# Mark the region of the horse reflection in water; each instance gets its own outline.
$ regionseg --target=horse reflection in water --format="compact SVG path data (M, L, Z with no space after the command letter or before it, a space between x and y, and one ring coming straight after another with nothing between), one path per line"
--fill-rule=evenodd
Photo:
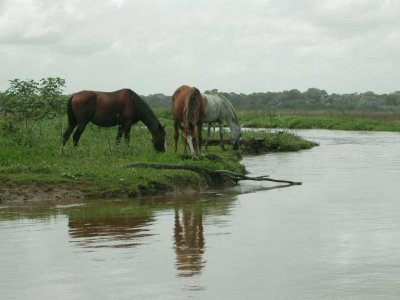
M68 213L69 219L69 234L71 238L71 242L80 247L91 249L114 248L134 248L148 242L148 239L156 234L150 226L156 221L156 214L162 211L174 211L174 218L171 222L173 235L173 246L176 255L175 262L179 277L187 277L199 275L204 267L205 240L203 222L207 215L221 216L229 214L234 198L230 196L206 199L197 193L189 197L182 195L171 198L145 198L134 201L95 201L83 206L75 208ZM219 222L217 217L215 222Z
M178 276L183 277L189 277L200 273L206 262L203 260L205 241L203 233L203 214L201 209L185 208L180 211L179 209L175 209L175 221L174 234L176 258L176 264L178 272Z
M86 248L128 248L138 246L142 244L142 239L153 235L145 228L148 223L151 222L151 218L125 217L118 218L108 218L92 220L82 220L82 221L70 219L69 222L69 234L77 244Z
M82 207L77 210L70 213L68 225L69 227L69 234L73 242L80 246L87 248L128 248L137 246L142 244L143 239L147 238L153 235L147 227L153 220L153 213L139 214L135 213L136 206L129 206L122 203L110 201L103 201L100 203L93 203ZM130 216L125 210L129 210L133 212Z

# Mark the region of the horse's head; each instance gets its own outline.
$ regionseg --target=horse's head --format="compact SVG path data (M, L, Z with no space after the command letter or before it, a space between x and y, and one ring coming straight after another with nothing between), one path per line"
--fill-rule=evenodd
M241 137L241 133L240 126L232 126L231 129L232 147L233 150L238 150L239 148L239 142Z
M153 145L154 147L157 152L165 152L167 149L166 137L165 126L163 126L160 124L158 124L158 130L156 134L152 136L154 137L152 139Z

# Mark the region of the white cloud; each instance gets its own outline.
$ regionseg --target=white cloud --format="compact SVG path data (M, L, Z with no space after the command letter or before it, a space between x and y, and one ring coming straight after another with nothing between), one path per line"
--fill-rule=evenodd
M372 90L379 92L388 92L398 90L400 33L400 3L396 1L346 0L319 1L313 0L272 1L192 1L176 0L160 1L88 0L84 1L12 0L0 2L0 89L7 89L7 80L15 78L40 78L50 76L66 77L68 92L84 89L111 90L127 86L143 94L161 92L172 94L175 88L184 83L197 86L201 89L217 88L221 90L245 92L315 87L323 88L331 92L350 92Z

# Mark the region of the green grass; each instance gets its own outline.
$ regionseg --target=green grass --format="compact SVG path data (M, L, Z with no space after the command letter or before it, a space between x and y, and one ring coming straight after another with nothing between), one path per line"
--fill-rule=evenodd
M243 133L241 137L252 139L264 139L264 144L262 152L290 152L303 150L310 149L318 144L314 142L306 140L299 136L286 130L272 131L264 131L252 132L248 131Z
M227 151L222 151L219 146L210 146L207 153L215 154L224 159L215 161L204 158L196 160L182 158L183 145L179 141L177 154L173 148L173 130L170 120L161 117L162 124L167 124L168 149L166 153L156 153L153 148L149 131L140 122L132 127L130 147L123 142L119 145L115 144L116 128L100 128L93 125L89 125L81 138L78 148L72 147L72 137L61 154L60 149L60 134L63 130L50 122L31 124L28 135L25 128L18 130L1 127L0 136L0 181L11 184L32 184L41 185L66 184L83 189L85 195L91 197L133 197L139 195L155 194L173 190L200 189L213 184L212 178L208 178L187 170L162 170L147 168L123 168L124 163L137 162L182 163L193 164L212 169L225 169L240 173L246 172L239 161L240 155L232 151L229 145ZM303 145L295 145L302 138L279 134L263 133L264 137L270 139L267 143L274 146L267 151L281 151L296 150L308 148ZM245 137L253 134L246 132Z
M400 131L400 114L392 113L352 112L353 113L335 112L330 112L326 111L322 112L315 111L311 112L303 111L291 111L271 112L265 111L261 112L247 111L239 111L239 117L243 127L277 128L302 129L320 128L324 129L347 130L372 131Z
M60 153L60 138L52 124L41 124L41 136L26 137L23 131L10 133L3 130L0 134L0 181L14 183L54 184L63 183L74 185L78 183L84 186L86 195L97 197L109 197L132 196L147 194L154 194L165 191L193 188L198 189L210 183L195 173L184 170L160 170L145 168L123 168L122 165L133 162L189 163L216 169L227 169L238 172L242 172L243 168L230 150L223 153L216 147L210 151L225 157L223 161L215 162L204 159L196 161L189 159L183 160L181 156L182 150L181 143L177 154L173 151L172 130L171 126L167 127L167 131L169 150L165 153L156 153L151 144L151 136L147 129L140 123L132 128L130 147L123 142L118 147L115 143L116 128L102 129L95 126L88 126L81 138L78 149L73 148L70 140L63 153ZM38 128L34 128L33 132L37 132ZM29 139L29 143L23 142Z

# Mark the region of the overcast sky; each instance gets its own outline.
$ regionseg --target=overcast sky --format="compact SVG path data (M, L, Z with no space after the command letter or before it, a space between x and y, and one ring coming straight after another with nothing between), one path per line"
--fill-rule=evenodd
M186 84L195 86L202 90L216 88L221 91L245 92L278 91L293 89L305 90L310 87L325 89L329 93L342 93L372 91L380 94L400 90L400 0L263 0L197 1L185 0L136 1L132 0L0 0L0 90L8 89L8 80L16 78L38 80L45 77L60 77L66 79L66 92L70 93L84 89L109 91L127 87L143 95L161 92L170 95L179 85Z

